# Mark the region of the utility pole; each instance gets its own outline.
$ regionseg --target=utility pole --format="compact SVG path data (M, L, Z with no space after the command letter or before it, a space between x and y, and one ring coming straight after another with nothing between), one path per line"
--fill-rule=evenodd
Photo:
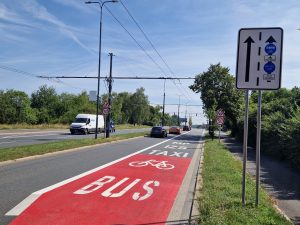
M162 120L162 126L166 125L165 124L165 120L164 122L165 118L165 90L166 78L164 81L164 90L163 101L163 105Z
M106 138L109 138L110 134L110 128L111 116L112 94L112 57L114 56L113 53L109 53L110 59L110 74L108 80L107 78L108 86L108 101L109 109L108 113L106 117Z
M187 123L187 104L186 104L185 117L185 127Z
M179 98L178 111L178 126L180 126L180 119L179 115L180 105L180 98L181 96L179 94Z

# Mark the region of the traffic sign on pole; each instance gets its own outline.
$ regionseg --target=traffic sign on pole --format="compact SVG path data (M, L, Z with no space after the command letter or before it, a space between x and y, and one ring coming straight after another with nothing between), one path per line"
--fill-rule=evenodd
M216 113L216 116L219 117L225 117L225 111L224 113L223 109L218 109Z
M282 28L243 28L239 30L238 39L238 48L236 72L236 86L238 89L255 90L278 90L281 86L281 76L282 54L283 30Z
M109 109L107 108L103 108L103 111L102 111L104 115L108 115L109 111Z
M106 102L104 102L102 107L104 108L102 109L109 109L109 105L108 102L104 101Z
M224 123L224 117L217 117L216 122L218 125L223 125Z

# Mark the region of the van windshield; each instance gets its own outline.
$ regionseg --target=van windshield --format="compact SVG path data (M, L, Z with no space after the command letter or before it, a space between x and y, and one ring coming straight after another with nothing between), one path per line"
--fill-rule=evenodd
M76 118L74 122L77 123L86 123L88 119L89 118Z

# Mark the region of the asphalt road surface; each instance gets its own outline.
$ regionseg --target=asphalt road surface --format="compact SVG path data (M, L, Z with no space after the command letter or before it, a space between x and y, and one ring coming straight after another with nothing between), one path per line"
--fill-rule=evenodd
M187 209L191 208L191 202L193 190L199 157L198 153L202 142L203 130L194 129L179 136L169 134L167 138L158 138L142 137L120 142L99 145L75 151L62 152L31 159L17 161L13 163L0 163L0 224L47 224L55 224L59 219L64 224L74 224L74 218L77 224L130 224L134 223L145 224L162 222L166 223L177 216L177 220L186 219L189 213ZM188 183L186 190L182 192L183 183ZM181 204L182 211L173 207ZM187 180L187 173L193 174ZM116 189L118 185L123 188Z
M0 131L0 148L20 146L45 143L66 140L71 139L88 138L92 138L96 135L94 133L86 135L71 135L69 130L30 130L26 130L4 131L5 130ZM149 131L150 133L150 128L143 128L141 129L132 129L116 130L116 132L109 134L112 135L131 133ZM100 133L97 137L102 137L106 134Z

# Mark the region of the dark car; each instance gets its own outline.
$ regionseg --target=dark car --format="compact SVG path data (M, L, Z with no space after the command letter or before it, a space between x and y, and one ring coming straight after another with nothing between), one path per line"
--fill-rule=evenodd
M167 132L165 128L161 126L156 126L152 127L150 134L151 137L167 137Z
M190 131L191 130L190 126L183 126L183 131Z

